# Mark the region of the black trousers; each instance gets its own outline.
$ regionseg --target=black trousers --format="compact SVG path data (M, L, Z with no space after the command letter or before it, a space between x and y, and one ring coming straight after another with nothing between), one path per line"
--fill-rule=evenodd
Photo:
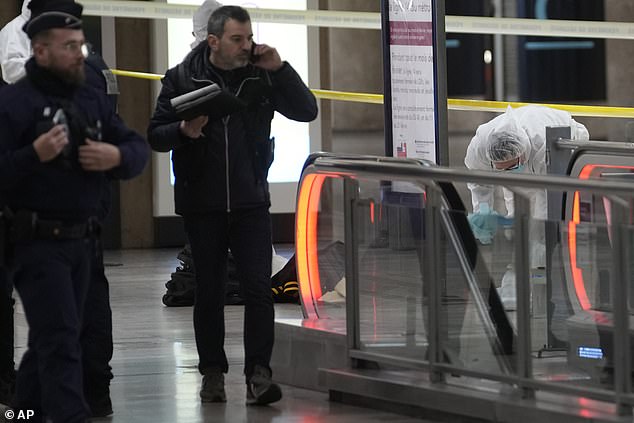
M7 381L11 380L14 376L14 320L13 316L14 310L14 301L12 297L13 288L7 271L4 267L0 267L0 379Z
M85 302L85 310L80 340L82 351L82 356L84 387L84 393L89 402L109 394L110 381L113 377L112 370L109 364L113 354L112 321L112 315L109 298L109 284L104 271L102 243L96 240L96 254L92 255L91 278ZM13 286L5 268L0 268L0 379L8 381L15 377L14 348L14 301L12 297Z
M109 364L113 354L112 321L112 314L109 297L109 284L105 274L103 259L103 249L100 240L95 240L95 252L92 256L90 281L86 297L80 341L82 352L84 391L87 400L90 404L109 394L110 381L113 377L112 370Z
M84 422L89 412L84 400L80 341L81 321L85 297L89 285L90 258L93 251L92 240L82 239L62 241L35 241L16 245L13 281L22 301L27 321L29 325L28 348L20 364L17 377L16 392L16 408L35 410L40 420L44 415L55 422Z
M224 315L225 288L227 277L227 253L230 248L235 260L245 304L244 325L245 375L248 381L256 364L268 368L274 341L274 310L270 280L272 251L271 220L268 207L247 209L187 215L184 218L186 231L191 244L193 258L196 268L196 301L194 307L194 327L199 359L199 371L204 374L207 369L218 368L224 372L228 372L228 364L223 345L225 333Z

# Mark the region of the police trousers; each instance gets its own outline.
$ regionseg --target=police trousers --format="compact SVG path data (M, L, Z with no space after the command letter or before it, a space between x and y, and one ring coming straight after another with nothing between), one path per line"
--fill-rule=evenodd
M16 244L14 252L13 281L22 301L27 321L29 325L28 346L19 367L16 386L16 409L35 410L39 419L45 417L55 422L84 422L88 416L89 412L84 400L82 376L81 349L79 340L84 302L89 282L90 259L93 252L92 239L77 239L73 240L36 240Z
M225 327L224 317L225 288L227 280L227 256L229 247L234 258L245 304L244 319L244 342L245 358L244 373L248 381L256 364L268 368L274 341L274 310L270 280L272 252L271 220L268 207L233 210L229 213L222 211L200 214L189 214L184 216L185 227L191 246L193 259L196 270L196 298L194 308L194 324L195 336L199 358L199 371L204 374L207 369L218 368L224 372L228 372L228 364L224 348Z
M6 268L2 267L0 270L0 379L7 381L11 380L14 376L14 322L13 318L14 308L14 301L12 297L13 288Z
M84 381L84 393L89 404L96 401L105 396L109 396L110 381L113 377L112 370L109 363L113 356L112 317L109 296L109 284L105 274L103 259L103 247L100 239L95 239L95 252L92 256L90 282L86 296L80 341L82 352L83 375Z

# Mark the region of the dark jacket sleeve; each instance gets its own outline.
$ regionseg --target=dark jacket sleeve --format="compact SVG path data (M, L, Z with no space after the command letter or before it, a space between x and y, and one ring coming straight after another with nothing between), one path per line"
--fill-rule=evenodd
M0 137L0 164L0 191L12 189L20 183L22 179L31 174L37 166L41 165L32 143L17 150L7 150L6 144L4 143L5 137ZM0 121L0 128L3 126Z
M108 176L114 179L130 179L140 174L143 170L149 159L149 149L146 142L143 137L125 125L121 120L117 114L112 113L108 130L104 135L104 140L117 145L121 154L121 162L119 166L109 171Z
M310 90L304 83L301 78L288 62L284 62L282 68L275 72L270 73L273 89L273 102L276 110L288 118L294 120L304 122L308 122L313 120L317 117L318 109L315 97Z
M176 96L177 92L171 77L175 70L170 70L162 80L162 88L157 101L155 110L149 124L147 135L149 144L153 150L160 152L168 152L193 140L183 135L179 129L180 121L176 115L170 103L170 99Z
M13 102L13 96L8 101L4 98L6 106L0 112L0 140L0 190L5 190L10 189L16 186L26 177L33 173L41 164L32 143L21 145L20 140L24 126L13 118L24 110L19 107L23 105L17 101ZM13 108L7 105L14 104Z

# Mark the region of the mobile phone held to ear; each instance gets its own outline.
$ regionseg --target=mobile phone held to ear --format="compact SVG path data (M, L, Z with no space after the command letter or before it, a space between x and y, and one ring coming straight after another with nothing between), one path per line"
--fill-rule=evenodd
M257 45L255 42L252 42L251 50L249 59L250 63L255 64L260 59L260 55L255 54L255 49Z

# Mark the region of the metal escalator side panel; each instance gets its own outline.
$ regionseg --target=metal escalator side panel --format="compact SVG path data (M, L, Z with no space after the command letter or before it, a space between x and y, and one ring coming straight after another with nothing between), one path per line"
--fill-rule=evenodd
M333 174L315 173L312 167L319 159L330 158L335 158L359 161L369 160L373 162L406 164L412 166L428 166L434 164L428 161L420 159L399 159L395 158L345 154L339 154L328 152L313 152L308 157L303 166L298 189L296 204L296 223L295 227L297 270L303 316L308 320L320 318L318 301L322 296L322 283L319 269L318 236L318 217L322 186L327 178L338 178L340 175Z
M587 294L586 285L582 270L578 265L578 227L581 223L581 216L580 193L576 191L570 195L566 195L562 218L567 222L568 231L566 241L562 243L563 257L567 258L564 262L564 273L568 292L575 295L569 295L569 300L575 312L591 310L592 304ZM589 179L599 171L608 169L629 170L634 171L634 158L623 154L609 153L585 149L574 153L569 166L569 176L584 180Z
M568 236L562 238L561 247L568 301L572 307L572 314L567 318L566 323L570 346L569 361L576 366L592 371L597 365L597 360L603 360L605 366L612 366L615 355L613 334L616 328L616 324L611 306L614 300L609 293L609 302L605 303L601 284L609 281L611 269L601 271L601 261L595 256L596 269L587 269L583 261L583 225L594 227L597 231L594 242L598 244L602 240L610 249L614 249L609 199L602 197L600 193L592 193L591 201L587 201L589 196L575 190L566 194L562 216L568 227ZM628 151L619 152L605 151L595 148L585 148L575 154L569 166L569 176L584 180L607 177L611 174L620 175L627 173L634 177L634 155ZM630 329L633 323L633 316L630 316Z

